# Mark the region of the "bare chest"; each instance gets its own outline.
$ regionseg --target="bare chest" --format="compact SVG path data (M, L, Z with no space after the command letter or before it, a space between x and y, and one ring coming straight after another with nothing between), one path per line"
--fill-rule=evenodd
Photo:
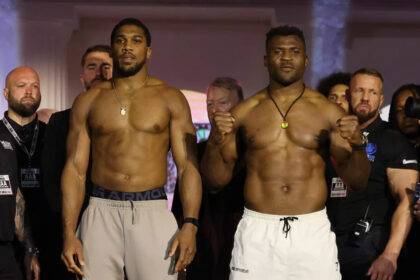
M271 101L268 100L263 102L252 110L245 119L241 128L241 134L246 144L249 149L262 149L270 147L285 147L293 145L308 149L318 149L327 141L330 129L328 123L319 108L307 102L297 102L290 110L285 119L282 116ZM287 108L282 110L284 116ZM283 124L287 122L287 127Z
M157 134L165 131L169 128L170 114L165 99L155 94L140 94L132 96L128 95L122 95L116 96L115 92L109 91L103 93L95 102L89 114L89 126L93 133L100 134L111 134L114 132L122 130L130 130L134 132L141 132Z

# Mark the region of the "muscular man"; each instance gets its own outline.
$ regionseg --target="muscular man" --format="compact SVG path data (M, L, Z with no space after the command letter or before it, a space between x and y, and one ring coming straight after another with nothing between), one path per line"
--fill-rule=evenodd
M379 110L384 100L383 91L383 77L377 70L363 68L353 73L349 89L351 110L357 116L364 135L367 137L367 142L366 152L372 166L372 171L369 177L367 189L362 192L347 192L333 194L334 181L331 185L331 195L327 207L329 216L337 238L339 257L343 279L348 280L358 280L365 279L378 280L392 279L397 267L397 259L411 226L410 195L418 178L417 165L417 157L415 151L409 144L406 138L397 131L389 129L388 124L380 119Z
M224 280L229 278L229 265L233 243L233 237L238 223L242 214L244 202L243 200L244 168L241 168L235 175L229 183L228 187L217 193L210 192L204 182L203 185L204 192L200 212L200 227L197 234L197 253L195 259L188 268L186 278L188 280ZM228 77L218 77L211 82L207 89L206 96L208 118L212 122L215 112L227 112L243 100L243 95L242 88L235 79ZM178 220L182 221L182 206L179 199L179 191L174 192L174 199L172 210ZM207 142L203 141L198 144L198 160L202 158Z
M319 83L317 90L321 93L331 101L336 104L342 108L349 114L349 105L347 93L349 86L351 75L350 73L337 72L330 75L322 79Z
M38 280L40 275L40 269L37 257L38 252L32 241L32 237L30 233L27 219L25 219L25 201L18 187L19 184L17 159L14 148L9 137L9 133L4 126L0 126L0 279L19 280L23 278L14 254L13 243L15 235L25 248L25 263L26 275L25 279L30 280L34 279Z
M177 279L174 271L179 271L192 261L195 253L195 236L201 197L201 181L196 163L195 146L195 133L187 101L181 92L148 75L146 63L151 54L151 36L147 27L137 19L128 18L121 21L114 27L110 38L115 59L114 64L117 78L112 81L102 83L77 97L72 108L68 141L68 157L62 176L64 244L62 257L69 270L90 279L163 279ZM177 165L181 199L183 205L184 223L179 231L174 217L167 209L163 186L166 180L166 157L170 146ZM94 185L89 205L83 215L79 230L80 238L76 235L77 221L84 197L86 172L91 148L92 158L92 180ZM176 263L175 269L171 268L171 262Z
M329 151L337 160L337 170L350 186L363 188L369 173L369 164L361 148L364 147L356 116L345 116L343 111L320 94L306 87L303 81L303 75L308 63L303 33L299 28L288 26L281 26L272 29L267 33L265 63L269 73L270 81L268 86L237 106L229 113L216 112L213 120L216 125L212 130L202 163L203 177L214 187L223 187L232 177L232 172L239 157L244 156L247 175L244 188L245 204L244 215L237 228L231 262L231 279L283 279L288 276L297 279L340 279L335 238L324 209L327 191L324 175L324 157Z
M46 148L43 150L42 159L43 175L46 195L52 209L56 212L61 212L60 193L60 181L66 158L66 143L69 127L70 109L66 109L52 115L46 129L44 139ZM106 45L95 45L88 48L83 55L81 60L82 72L80 76L81 83L85 91L105 80L109 80L112 76L112 69L113 65L112 58L112 51L110 47ZM87 189L90 190L90 180L88 179Z

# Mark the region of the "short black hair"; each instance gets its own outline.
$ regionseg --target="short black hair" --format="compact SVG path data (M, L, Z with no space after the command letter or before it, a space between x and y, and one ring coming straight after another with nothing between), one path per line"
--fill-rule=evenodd
M150 47L151 45L151 34L149 30L145 24L141 21L137 19L133 18L125 18L118 22L114 27L111 34L111 45L113 43L117 33L121 27L128 25L133 25L138 27L144 31L146 39L147 46Z
M396 118L396 103L397 99L403 91L408 90L413 94L414 98L420 99L420 85L412 84L405 84L401 86L393 93L393 94L390 106L389 114L389 118L388 120L391 127L395 129L399 130Z
M272 38L278 36L297 36L302 42L304 46L305 51L306 49L306 43L305 38L303 32L300 28L293 26L287 25L284 25L276 27L270 29L266 34L266 40L265 44L266 50L268 50L268 46Z
M111 57L109 58L113 58L112 50L110 46L106 45L95 45L86 49L81 59L81 65L83 68L86 62L86 58L88 55L89 54L93 52L100 52L109 53L107 54Z
M237 80L229 77L217 77L210 83L209 87L217 87L226 89L230 91L235 91L239 100L241 101L244 99L242 87L241 86Z
M363 74L373 76L379 78L382 82L383 84L384 80L382 75L377 69L371 68L360 68L352 74L351 78L352 78L359 74Z
M332 88L336 85L340 84L349 85L351 77L351 73L339 72L335 72L321 79L318 84L317 89L318 91L326 97L328 97L331 89Z

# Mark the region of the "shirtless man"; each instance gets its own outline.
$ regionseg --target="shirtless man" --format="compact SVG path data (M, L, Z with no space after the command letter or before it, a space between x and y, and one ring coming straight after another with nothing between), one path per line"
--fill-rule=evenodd
M170 272L181 270L192 261L195 251L195 236L201 197L201 181L196 163L195 146L195 134L187 101L179 90L170 87L158 79L148 76L146 63L151 54L151 36L146 26L137 19L128 18L121 21L114 27L111 36L111 45L114 53L115 79L101 84L78 96L72 108L68 144L68 157L62 178L64 245L62 257L69 270L89 279L113 280L118 279L176 279L177 275ZM162 187L166 180L166 156L170 146L178 169L180 193L184 214L184 224L179 231L174 217L166 208L166 196ZM94 184L90 203L83 215L78 232L80 240L76 234L77 221L84 197L86 172L89 158L90 145L92 150L92 180ZM175 257L180 256L175 264Z
M356 189L364 188L369 174L369 164L364 151L364 143L356 116L346 116L343 110L330 102L322 95L306 87L303 82L303 74L308 64L303 33L297 27L281 26L272 29L267 33L265 63L270 76L270 82L268 86L240 104L227 113L217 112L214 117L215 128L212 130L202 163L203 175L209 184L215 187L222 187L231 179L233 169L239 157L244 157L247 176L244 189L245 205L244 215L237 229L231 263L231 279L294 279L340 279L335 240L325 210L327 191L324 175L324 156L330 153L337 160L337 171L348 185Z

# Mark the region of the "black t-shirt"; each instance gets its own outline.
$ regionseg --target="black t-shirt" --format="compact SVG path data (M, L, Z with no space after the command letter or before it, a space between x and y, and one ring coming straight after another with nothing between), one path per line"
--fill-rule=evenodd
M4 126L0 126L0 242L10 242L14 240L15 224L14 220L16 208L16 193L18 188L17 167L17 161L14 148L8 136L8 132Z
M387 123L378 118L363 131L369 140L366 148L366 152L371 165L371 172L366 191L353 192L343 185L332 166L331 162L327 163L326 172L326 176L329 196L327 202L327 210L333 229L338 235L348 233L353 230L354 226L359 219L363 218L369 204L368 218L372 221L374 225L384 225L389 227L391 218L395 208L394 200L390 192L386 170L387 168L406 169L418 170L418 164L416 151L402 134L389 128Z
M18 135L28 151L30 151L32 141L37 123L39 131L34 154L30 160L28 156L19 145L12 135L7 129L3 122L0 122L1 129L6 131L5 137L7 141L11 142L16 152L18 165L18 181L19 187L25 200L26 211L35 244L39 248L48 241L46 233L51 226L53 219L49 206L44 193L42 177L41 162L41 157L43 146L43 140L46 124L36 119L30 123L22 126L18 124L9 118L6 111L4 116Z

